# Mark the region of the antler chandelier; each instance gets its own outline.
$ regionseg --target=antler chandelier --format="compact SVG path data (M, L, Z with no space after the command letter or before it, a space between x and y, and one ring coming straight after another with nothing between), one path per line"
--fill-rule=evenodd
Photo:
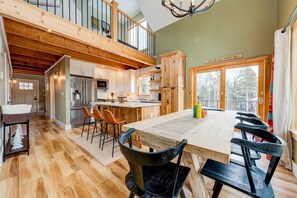
M206 11L212 7L216 0L196 0L196 3L195 0L162 0L162 5L171 11L172 15L179 18L184 17L188 15L192 16L193 14L197 13L201 13Z

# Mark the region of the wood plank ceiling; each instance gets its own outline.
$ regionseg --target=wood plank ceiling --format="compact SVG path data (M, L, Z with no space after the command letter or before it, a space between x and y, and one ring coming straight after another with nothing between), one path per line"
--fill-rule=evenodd
M136 69L140 67L145 67L150 66L143 63L120 56L104 50L64 37L53 32L27 25L10 19L4 18L5 29L9 47L11 55L12 65L14 73L20 73L38 75L44 75L44 72L54 64L58 59L64 55L68 55L76 59L100 64L121 69Z

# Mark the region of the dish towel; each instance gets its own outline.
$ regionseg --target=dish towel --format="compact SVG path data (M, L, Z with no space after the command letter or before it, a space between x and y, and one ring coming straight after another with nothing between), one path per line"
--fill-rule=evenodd
M275 33L275 47L274 68L274 72L273 76L274 80L273 85L273 130L276 135L282 138L287 142L287 146L283 154L280 164L286 168L290 170L292 169L292 143L291 134L289 130L290 129L292 113L292 108L291 85L291 29L292 28L288 27L286 33L281 33L281 30L277 30Z

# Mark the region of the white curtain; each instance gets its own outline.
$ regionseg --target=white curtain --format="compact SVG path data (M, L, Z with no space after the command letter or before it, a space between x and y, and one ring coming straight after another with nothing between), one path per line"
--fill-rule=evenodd
M295 22L292 29L292 76L292 102L293 100L292 109L292 124L291 129L295 131L297 131L297 22ZM297 152L297 151L293 151L296 152Z
M292 169L292 142L290 130L291 125L292 109L291 78L291 29L292 28L288 27L286 32L282 33L280 29L275 32L275 62L274 71L273 94L273 129L274 133L282 138L287 142L287 146L281 159L280 164L286 168L290 170Z

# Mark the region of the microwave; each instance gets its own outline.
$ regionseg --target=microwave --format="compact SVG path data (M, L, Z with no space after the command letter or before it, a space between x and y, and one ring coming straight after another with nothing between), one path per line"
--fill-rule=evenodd
M97 79L97 89L109 90L108 89L109 85L109 80L103 79Z

